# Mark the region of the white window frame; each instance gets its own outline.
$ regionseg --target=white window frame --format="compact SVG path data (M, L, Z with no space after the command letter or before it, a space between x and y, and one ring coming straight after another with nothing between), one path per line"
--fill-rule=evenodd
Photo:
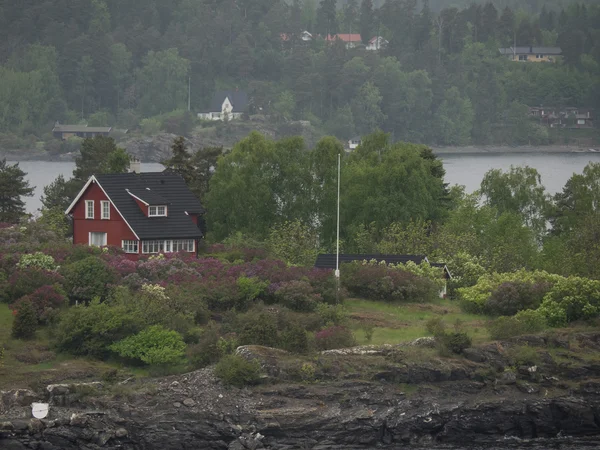
M94 246L92 243L92 234L103 234L104 236L103 243L98 247L103 247L108 245L107 242L108 236L106 232L89 232L88 237L88 245L90 246Z
M110 220L110 202L108 201L101 201L101 219L104 220ZM107 209L105 212L105 207L107 207ZM104 213L107 212L107 214Z
M191 253L196 252L195 239L177 239L173 240L148 240L142 241L142 254L172 253L173 252L186 252Z
M165 205L154 205L148 207L148 216L151 217L166 217L167 215L167 206ZM160 208L164 208L163 209L162 213L160 213Z
M132 254L138 254L139 252L139 241L135 240L122 240L122 248L125 253Z
M94 208L95 210L94 200L86 200L85 203L85 218L88 219L94 219ZM91 207L91 215L89 214L90 212L90 205Z

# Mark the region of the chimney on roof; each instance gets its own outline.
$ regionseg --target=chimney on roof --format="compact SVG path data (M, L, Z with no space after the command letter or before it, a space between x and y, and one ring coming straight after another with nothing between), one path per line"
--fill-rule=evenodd
M141 171L141 164L140 160L134 157L131 157L129 167L129 173L134 173L139 174Z

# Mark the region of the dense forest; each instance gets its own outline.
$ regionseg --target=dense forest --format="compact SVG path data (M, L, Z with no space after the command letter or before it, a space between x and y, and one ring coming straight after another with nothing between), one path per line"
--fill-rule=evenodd
M549 143L558 138L547 128L527 119L529 106L586 107L599 109L600 99L600 5L587 2L543 1L476 3L417 0L358 1L272 0L176 0L166 3L155 0L26 0L19 2L0 0L0 147L24 148L49 139L54 121L137 129L145 119L151 131L159 130L166 118L187 111L189 87L192 113L206 109L215 91L223 89L245 89L251 97L250 113L268 114L278 121L307 120L325 133L344 139L381 129L392 134L392 139L440 145ZM561 46L563 54L556 63L515 63L500 55L498 48L514 44L521 46ZM336 33L359 33L365 43L378 34L390 42L381 51L368 51L363 47L347 49L343 42L328 43L321 37ZM308 43L299 38L304 29L315 37Z

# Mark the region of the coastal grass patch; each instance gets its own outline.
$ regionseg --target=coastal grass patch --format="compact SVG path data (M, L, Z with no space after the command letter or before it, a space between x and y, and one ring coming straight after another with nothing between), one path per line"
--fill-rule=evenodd
M371 344L376 345L404 342L428 335L426 328L426 321L434 317L440 317L448 329L452 329L458 322L462 329L472 337L474 343L481 343L489 340L489 335L485 325L487 317L463 312L457 303L447 299L441 299L428 303L416 303L396 304L358 299L349 299L344 303L350 315L353 330L359 345ZM365 330L370 326L374 327L370 342L367 338Z
M38 388L46 384L69 382L94 379L100 374L114 366L106 362L82 358L75 358L69 355L57 354L52 351L48 330L44 328L38 329L34 338L30 340L13 339L11 334L14 317L8 305L0 303L0 345L5 349L3 360L0 364L0 389L17 388Z

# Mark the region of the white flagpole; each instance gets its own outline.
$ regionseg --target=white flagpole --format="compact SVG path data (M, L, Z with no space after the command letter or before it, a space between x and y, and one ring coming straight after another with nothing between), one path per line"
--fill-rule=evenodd
M338 154L338 178L337 201L337 231L336 254L336 268L335 275L338 280L340 276L339 265L339 247L340 225L340 185L341 163L341 156L342 155Z

